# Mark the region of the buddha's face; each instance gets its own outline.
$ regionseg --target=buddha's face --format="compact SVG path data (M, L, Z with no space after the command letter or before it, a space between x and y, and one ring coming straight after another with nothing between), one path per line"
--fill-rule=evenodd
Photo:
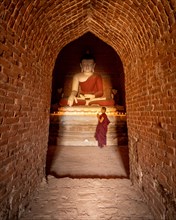
M93 74L94 71L95 63L93 59L83 59L80 65L81 67L82 72L88 73L92 72Z

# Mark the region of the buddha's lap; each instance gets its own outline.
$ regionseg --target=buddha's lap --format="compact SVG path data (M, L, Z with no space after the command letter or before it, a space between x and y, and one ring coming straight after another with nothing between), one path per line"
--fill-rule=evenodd
M90 106L91 105L108 106L113 106L115 105L115 101L112 99L108 99L106 100L100 100L90 101L88 105ZM62 98L59 103L61 107L62 106L68 106L68 98ZM76 105L86 105L86 101L84 100L77 100L77 103L74 101L73 105L75 106Z

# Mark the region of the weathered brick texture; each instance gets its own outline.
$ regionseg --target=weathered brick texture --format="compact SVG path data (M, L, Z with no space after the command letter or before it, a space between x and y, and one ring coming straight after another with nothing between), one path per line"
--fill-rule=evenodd
M14 218L15 214L20 213L29 197L44 176L44 172L48 135L51 76L57 54L66 45L89 31L106 43L113 47L120 57L124 66L126 95L127 115L129 137L131 180L139 186L143 192L157 219L174 219L176 207L175 201L176 193L176 126L176 42L175 38L176 34L176 0L170 0L146 0L106 1L88 0L84 1L78 0L73 1L69 0L58 1L54 0L42 1L2 0L0 4L1 21L0 26L0 101L1 114L0 119L1 127L0 146L0 185L0 218Z
M41 181L44 176L45 172L46 155L48 135L50 96L51 89L50 88L51 74L47 73L52 71L52 62L45 60L40 44L33 46L36 42L33 41L32 34L22 37L20 32L18 32L19 25L18 21L22 19L22 12L19 5L11 1L4 1L4 7L1 3L1 11L2 17L0 29L1 35L0 56L0 64L1 68L0 77L0 106L1 110L0 121L1 124L0 129L0 205L0 219L15 219L20 214L30 195ZM22 29L23 33L27 31ZM26 7L26 14L28 9ZM15 25L17 21L18 25Z

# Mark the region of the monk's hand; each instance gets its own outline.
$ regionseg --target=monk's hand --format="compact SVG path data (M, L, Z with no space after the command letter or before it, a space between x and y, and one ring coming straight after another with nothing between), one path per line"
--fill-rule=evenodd
M91 94L86 94L83 96L87 99L94 99L95 97L95 95Z

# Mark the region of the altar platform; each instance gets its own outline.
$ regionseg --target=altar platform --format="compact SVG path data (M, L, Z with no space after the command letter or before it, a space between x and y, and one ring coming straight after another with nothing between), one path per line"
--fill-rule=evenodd
M71 107L59 107L58 110L50 114L50 128L49 141L49 145L61 146L97 146L97 142L94 137L95 132L98 121L96 116L99 111L100 113L101 107L99 106L75 106ZM107 137L107 146L127 145L127 138L126 114L123 106L116 106L114 107L107 107L106 113L110 121L108 128Z

